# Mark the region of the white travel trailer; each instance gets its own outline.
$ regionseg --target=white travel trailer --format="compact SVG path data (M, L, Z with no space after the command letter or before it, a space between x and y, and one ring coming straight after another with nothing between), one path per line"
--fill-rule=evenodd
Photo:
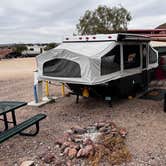
M44 52L46 50L44 50L46 47L46 45L32 44L27 45L29 44L26 45L27 49L28 50L26 50L21 53L25 56L35 56L40 54Z
M55 48L37 56L37 80L53 80L61 82L67 84L70 89L77 95L82 95L84 91L88 92L88 95L94 95L109 96L115 94L126 95L130 93L135 89L141 87L146 88L150 79L150 72L158 66L158 54L156 50L152 48L149 44L150 38L140 35L127 34L123 34L119 33L119 34L96 35L86 36L79 36L69 37L64 40L62 44Z

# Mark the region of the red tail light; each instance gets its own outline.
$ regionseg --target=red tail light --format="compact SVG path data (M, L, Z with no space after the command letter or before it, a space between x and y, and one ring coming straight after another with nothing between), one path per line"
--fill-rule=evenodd
M162 57L160 57L160 62L159 63L160 65L164 65L165 61L166 60Z

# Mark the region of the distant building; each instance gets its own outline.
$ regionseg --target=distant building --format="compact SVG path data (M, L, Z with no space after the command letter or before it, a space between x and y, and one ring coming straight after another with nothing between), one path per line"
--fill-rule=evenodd
M152 39L151 44L154 48L158 50L159 54L159 56L166 55L166 23L160 25L154 29L131 29L127 30L127 33L138 34L140 34L148 36Z
M156 27L159 28L165 28L165 29L133 29L127 30L127 33L138 34L140 34L148 36L152 39L151 44L154 48L158 50L159 54L159 56L164 55L166 55L166 31L166 26L163 26L166 24L161 24L163 25Z
M126 31L128 32L126 33L139 34L145 35L151 37L152 40L159 41L166 41L166 29L130 29Z
M150 42L151 46L157 50L159 54L159 67L155 70L154 74L157 79L165 79L166 77L165 72L166 74L166 23L164 23L154 29L133 29L127 30L127 33L138 34L140 34L145 35L150 37L152 41Z
M166 23L165 23L161 25L160 25L154 29L131 29L127 30L127 33L138 34L146 35L147 36L151 37L152 40L157 41L166 41Z
M13 49L11 48L0 48L0 59L3 59L10 55L12 52L13 54Z

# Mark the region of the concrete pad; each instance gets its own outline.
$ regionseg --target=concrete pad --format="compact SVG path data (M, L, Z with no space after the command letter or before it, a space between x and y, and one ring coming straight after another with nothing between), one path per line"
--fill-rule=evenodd
M42 101L37 103L34 102L36 101L32 101L28 103L28 106L31 106L40 107L48 103L55 101L58 97L54 96L50 96L52 97L43 97Z

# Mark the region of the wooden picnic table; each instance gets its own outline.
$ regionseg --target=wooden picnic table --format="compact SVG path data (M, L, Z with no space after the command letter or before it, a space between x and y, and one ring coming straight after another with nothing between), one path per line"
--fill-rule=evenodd
M4 128L5 126L4 130L8 130L9 126L9 123L13 123L13 126L16 126L17 124L16 116L15 114L15 110L28 104L26 102L14 101L0 101L0 116L4 116L2 117L4 118L0 119L1 120L5 121L4 122ZM9 121L8 118L7 114L10 113L11 113L12 121Z

